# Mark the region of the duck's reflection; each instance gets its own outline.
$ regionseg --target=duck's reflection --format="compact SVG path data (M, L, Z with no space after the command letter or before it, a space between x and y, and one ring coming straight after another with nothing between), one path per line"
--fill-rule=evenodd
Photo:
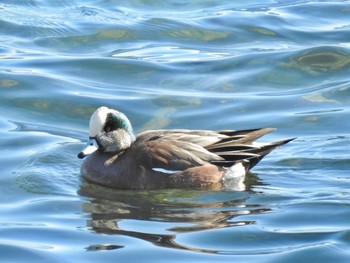
M211 253L216 253L219 251L194 248L179 244L176 240L176 234L211 229L219 229L229 227L246 225L255 223L255 221L249 220L238 220L239 216L244 215L258 214L271 210L268 207L256 204L250 204L246 202L253 193L251 186L261 184L255 174L250 174L245 180L246 190L241 192L225 191L174 190L134 191L111 189L88 183L83 182L79 193L92 199L83 204L83 210L91 215L87 223L95 232L107 234L115 234L138 238L152 243L157 246L181 249ZM105 245L95 245L88 248L88 250L108 250L124 247L117 245L105 249ZM141 222L135 227L123 223L128 222L134 222L136 221ZM157 223L156 227L147 227L147 223L153 223ZM162 229L163 225L166 225L166 229Z

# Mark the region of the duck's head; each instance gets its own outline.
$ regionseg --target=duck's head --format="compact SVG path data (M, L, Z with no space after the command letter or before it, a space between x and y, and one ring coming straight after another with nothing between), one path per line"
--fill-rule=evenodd
M130 147L135 138L131 124L127 117L122 113L116 110L110 109L106 107L100 107L93 113L90 120L89 129L89 140L84 150L78 154L78 158L83 158L97 150L104 152L118 153Z

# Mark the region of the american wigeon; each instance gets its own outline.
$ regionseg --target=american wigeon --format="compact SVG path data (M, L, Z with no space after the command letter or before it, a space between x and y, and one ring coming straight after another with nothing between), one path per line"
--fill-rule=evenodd
M228 178L242 177L266 155L276 148L294 139L290 139L264 144L254 142L259 138L276 129L270 128L243 130L221 130L217 131L203 130L186 130L182 129L164 130L152 130L143 132L135 136L130 122L122 112L104 107L100 107L92 115L90 121L90 139L85 149L77 155L81 158L88 157L82 162L81 173L88 181L109 187L125 189L194 188L209 188L220 184Z

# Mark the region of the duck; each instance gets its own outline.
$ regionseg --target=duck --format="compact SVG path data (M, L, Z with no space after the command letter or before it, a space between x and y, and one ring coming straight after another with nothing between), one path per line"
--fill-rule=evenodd
M257 139L275 130L275 128L263 128L240 130L205 130L165 129L144 131L135 136L131 123L125 114L117 110L102 106L98 108L91 116L89 124L89 139L84 149L78 154L78 158L84 159L81 165L81 174L88 182L108 187L120 189L153 189L176 188L219 188L223 183L231 178L244 178L247 173L268 154L275 149L295 139L293 138L267 143L257 143Z

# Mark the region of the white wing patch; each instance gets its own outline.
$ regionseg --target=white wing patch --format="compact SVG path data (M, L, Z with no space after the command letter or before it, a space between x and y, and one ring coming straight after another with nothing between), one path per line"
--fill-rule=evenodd
M174 174L182 171L180 170L170 170L162 168L152 168L153 171L164 173L169 174Z

